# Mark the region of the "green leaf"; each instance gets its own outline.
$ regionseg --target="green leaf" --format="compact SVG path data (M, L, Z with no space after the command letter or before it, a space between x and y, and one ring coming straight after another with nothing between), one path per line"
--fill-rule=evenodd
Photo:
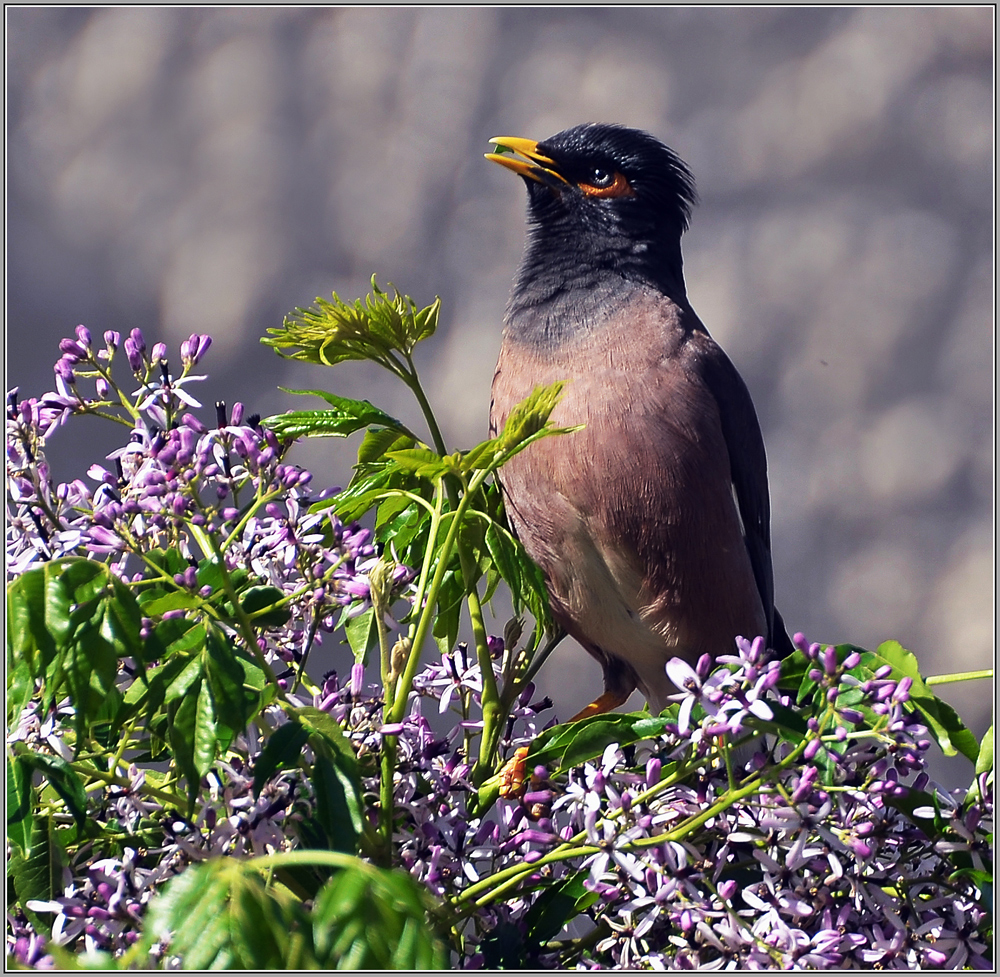
M131 591L102 563L78 558L66 558L45 564L22 575L8 589L8 668L18 684L17 704L22 706L27 676L42 680L41 707L44 711L66 694L72 699L78 742L84 739L90 724L102 712L116 680L120 658L132 657L141 669L145 658L141 635L142 613Z
M309 732L297 722L293 720L278 727L268 738L264 748L256 760L254 766L253 795L257 797L266 781L279 769L284 769L297 763L302 754L302 749L309 737Z
M180 958L181 968L189 970L217 969L280 970L315 965L314 958L294 952L308 932L304 915L297 903L274 887L267 887L259 874L248 864L234 859L218 858L192 866L170 881L161 893L151 901L139 946L140 952L148 956L153 944L159 942L169 945L169 954Z
M85 826L87 800L83 785L79 777L66 760L58 756L51 756L24 750L18 752L18 761L27 767L41 773L66 804L68 810L81 829Z
M192 804L200 783L201 774L195 759L195 748L196 732L199 714L198 704L203 680L200 673L195 681L189 686L183 695L167 703L167 737L175 761L187 780L189 793ZM202 667L199 661L199 673Z
M25 856L30 856L31 838L34 825L33 812L33 790L31 782L31 768L19 757L15 757L8 751L7 756L7 839Z
M527 760L529 765L548 764L558 761L560 770L566 770L601 755L610 743L624 745L661 735L672 720L671 716L653 717L643 712L624 714L607 713L590 717L544 731L532 741Z
M356 662L367 663L371 655L379 649L379 643L377 627L374 616L374 608L370 608L360 614L346 620L344 630Z
M397 430L388 427L368 429L358 449L358 464L360 468L382 459L388 450L400 450L414 446L416 439L412 436L399 434Z
M50 901L63 892L62 874L67 859L58 839L58 833L52 817L41 816L33 822L29 854L23 854L17 849L12 850L8 863L8 876L11 880L18 905L27 916L38 933L47 934L51 928L36 912L27 907L27 901Z
M444 573L438 595L438 605L433 627L433 635L442 653L448 653L453 649L457 641L465 595L465 588L460 570L450 569Z
M404 470L397 463L389 461L374 468L356 479L345 489L332 499L323 500L310 507L310 512L315 512L327 508L333 508L336 515L345 522L351 522L365 514L381 495L393 489L404 489L409 490L421 484L412 472Z
M188 692L196 682L200 680L204 674L206 658L202 653L174 659L164 671L169 671L171 680L164 693L164 701L170 702L187 696Z
M289 412L267 418L263 423L283 439L304 436L328 436L345 437L363 428L375 425L392 433L393 437L413 436L400 422L365 400L361 401L343 397L322 390L297 390L281 387L284 392L299 395L318 396L331 405L331 410L299 411Z
M553 428L549 424L549 417L559 401L566 381L559 381L546 386L537 386L531 394L513 408L507 418L503 430L497 439L497 451L495 464L501 464L539 438L548 435L573 433L582 427Z
M588 871L580 871L571 874L557 883L546 888L531 906L523 921L529 941L537 947L554 938L577 914L577 906L579 899L591 893L584 884L589 877Z
M424 507L405 498L399 497L385 500L379 508L379 515L376 521L375 534L379 541L391 546L399 558L400 562L411 565L419 564L422 560L430 527L430 514ZM391 511L390 503L406 502L407 506L395 516L380 524L383 510Z
M200 598L187 591L177 590L161 596L144 595L144 599L141 605L143 614L151 618L157 618L168 612L178 610L191 610L199 607L202 602Z
M974 735L965 725L952 706L935 695L914 695L911 689L910 702L917 708L927 724L929 730L944 753L950 756L959 752L975 764L979 755L979 744Z
M282 627L291 619L291 612L287 606L271 607L285 598L284 593L276 587L268 585L250 587L241 596L241 606L244 611L251 616L255 615L252 623L256 626L268 629ZM267 608L272 608L264 613L259 613Z
M456 470L452 460L448 457L443 457L430 449L424 448L410 448L406 449L388 451L385 456L391 460L402 469L413 473L419 477L433 480Z
M874 672L885 663L892 667L892 679L898 682L904 675L912 680L909 701L922 715L930 732L944 753L950 757L959 751L975 764L979 753L979 744L952 707L934 694L932 690L924 681L915 655L895 640L882 642L874 653L866 652L862 657L862 663Z
M795 743L800 742L806 735L808 731L807 721L803 717L801 713L784 706L777 702L770 700L766 703L773 713L773 721L768 722L755 718L753 722L755 728L778 735L783 739ZM841 700L837 701L842 705L848 705Z
M313 785L316 795L316 821L327 835L329 846L334 850L352 853L356 850L357 838L364 829L364 800L357 760L352 746L336 721L326 713L313 707L287 708L288 716L299 721L309 733L309 743L316 755L313 772Z
M317 820L325 832L331 850L355 854L359 831L348 796L349 781L328 754L320 753L314 761L312 782L315 793L316 813Z
M344 869L334 875L317 894L312 915L313 935L316 957L322 967L330 969L419 971L447 967L447 956L444 945L428 924L424 901L428 896L407 873L359 867Z
M519 926L503 919L491 930L484 935L480 942L480 948L483 954L485 970L522 970L527 968L525 938Z
M416 344L432 335L436 328L440 309L440 298L431 305L418 311L413 300L395 290L394 297L379 289L373 278L373 294L348 306L334 291L331 301L319 297L310 308L298 308L286 317L281 328L267 330L270 336L262 338L261 342L274 348L284 357L329 366L351 359L369 359L399 373L398 361L391 354L401 353L408 358Z
M20 660L13 669L8 669L7 679L8 683L7 694L7 723L9 729L16 726L24 710L30 703L35 691L35 685L28 662Z
M251 664L244 652L236 652L227 636L216 627L211 627L206 643L206 656L203 660L204 672L209 684L218 748L223 751L227 749L235 736L242 733L249 722L263 705L259 691L247 687L247 667Z
M992 724L983 737L976 762L975 772L977 777L984 773L992 772L994 764L994 728Z
M401 513L416 509L427 515L426 510L416 504L406 495L400 494L383 499L378 506L375 524L375 528L379 529L387 523L393 521Z

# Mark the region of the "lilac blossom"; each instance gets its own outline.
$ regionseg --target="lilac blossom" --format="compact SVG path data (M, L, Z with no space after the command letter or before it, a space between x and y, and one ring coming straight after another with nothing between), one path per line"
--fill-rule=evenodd
M309 706L337 722L358 757L365 801L381 796L377 760L388 738L396 744L392 860L447 903L454 919L453 966L477 970L489 964L498 933L521 941L524 965L589 969L991 969L990 949L980 934L988 913L975 873L991 872L992 782L984 774L969 793L931 783L925 764L931 736L912 700L912 682L887 666L863 681L853 674L862 658L794 636L821 702L797 738L756 746L749 757L725 747L798 706L780 685L783 663L771 660L762 638L736 640L732 654L691 665L675 658L665 668L679 690L656 735L626 747L613 742L565 770L537 763L524 793L479 810L475 760L482 731L483 677L478 657L461 643L418 668L403 718L387 724L377 666L358 660L314 683L305 670L312 648L374 606L393 631L392 603L411 609L414 571L378 548L371 530L311 507L338 491L313 492L309 473L285 461L285 446L240 405L217 404L214 426L193 412L200 406L187 389L212 340L194 333L180 345L181 377L170 375L165 344L107 331L100 351L82 325L60 344L54 392L20 401L16 389L7 399L7 552L9 580L59 556L78 555L105 562L125 584L141 583L150 551L174 547L189 563L170 577L185 603L213 596L198 568L209 556L276 589L289 616L286 625L256 632L257 650L276 672L277 690L257 721L238 731L203 779L190 810L155 764L119 756L86 791L87 817L107 830L76 849L49 896L25 904L50 929L42 935L21 910L8 911L7 952L20 966L54 967L56 948L123 955L139 938L149 902L170 878L208 857L249 857L309 846L306 826L322 804L306 771L314 752L254 785L268 737ZM130 440L82 478L56 485L45 459L46 446L70 417L104 408L119 394ZM36 694L10 723L8 746L74 763L74 706L68 699L45 706ZM548 699L536 700L531 684L517 690L499 746L504 757L535 741L556 723ZM533 912L552 886L564 884L583 908L554 939L531 943ZM119 348L140 387L128 396L113 384L109 371ZM504 641L488 638L495 682L504 683ZM122 661L115 684L123 696L135 685L135 662ZM518 883L501 892L493 880L518 871ZM162 621L189 613L179 606L160 613ZM218 542L219 553L202 550L206 538Z

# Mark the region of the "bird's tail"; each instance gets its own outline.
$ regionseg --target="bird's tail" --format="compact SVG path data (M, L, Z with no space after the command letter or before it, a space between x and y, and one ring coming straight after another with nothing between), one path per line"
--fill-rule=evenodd
M771 640L768 645L776 654L779 659L783 659L791 655L796 649L788 635L782 618L778 610L774 608Z

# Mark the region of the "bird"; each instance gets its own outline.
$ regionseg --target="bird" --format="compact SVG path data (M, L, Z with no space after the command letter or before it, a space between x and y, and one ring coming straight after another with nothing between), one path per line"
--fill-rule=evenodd
M676 153L647 132L614 124L590 123L568 128L540 142L520 137L494 137L487 158L522 177L528 195L526 244L506 308L500 352L492 385L490 433L500 432L511 409L541 385L568 380L549 420L558 427L580 426L576 432L540 439L506 462L497 474L511 528L544 575L554 620L603 666L604 691L573 719L616 709L637 687L657 714L676 690L664 667L674 657L693 666L704 655L734 654L736 637L762 636L782 657L793 649L774 605L767 464L763 437L750 393L739 372L696 314L687 297L680 242L697 199L693 175Z

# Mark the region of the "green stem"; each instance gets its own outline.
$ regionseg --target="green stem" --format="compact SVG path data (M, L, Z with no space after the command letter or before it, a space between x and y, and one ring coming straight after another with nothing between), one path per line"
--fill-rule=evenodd
M381 837L377 852L376 861L385 867L390 867L392 860L392 842L394 815L394 780L396 753L398 738L394 736L384 736L381 755L379 821L379 826Z
M107 773L89 765L78 763L72 763L71 767L77 772L87 777L101 782L104 787L114 785L128 788L132 785L129 779L118 776L113 773ZM172 806L179 810L183 809L187 802L185 798L144 784L143 792L164 804ZM94 788L87 786L84 791Z
M479 771L488 769L491 757L488 749L494 738L494 730L498 723L503 721L500 698L488 645L486 628L484 622L475 573L476 568L467 547L459 540L458 548L466 591L470 617L483 684L482 699L483 731L480 738Z
M409 691L420 660L423 644L430 629L437 600L459 532L472 495L486 477L487 471L477 471L452 518L444 541L437 555L437 564L423 608L412 638L408 658L400 681L394 696L392 707L387 718L388 723L401 722ZM433 548L433 540L428 540L428 553Z
M413 393L417 400L426 422L436 451L442 456L447 454L446 446L430 404L423 391L411 356L407 354L406 359L410 370L402 377Z
M249 651L254 657L270 685L280 694L276 676L260 649L249 618L239 600L217 538L211 534L204 534L209 543L220 570L224 590L233 606L238 628Z
M994 669L984 669L982 670L944 674L929 677L924 680L927 686L950 684L965 681L987 679L992 679L994 675Z
M580 844L587 835L582 832L532 863L521 862L468 887L452 902L456 907L473 899L477 908L489 904L518 884L523 878L536 872L543 866L571 858L597 853L601 848ZM687 819L671 831L649 838L637 839L621 849L627 851L652 847L671 841L680 841L703 824L742 799L760 790L765 784L764 777L758 776L742 787L729 791L712 806ZM680 771L668 782L663 781L637 796L632 803L642 804L686 775ZM768 773L772 776L796 762L808 741L804 740ZM609 812L605 820L614 820L622 814L621 808Z

